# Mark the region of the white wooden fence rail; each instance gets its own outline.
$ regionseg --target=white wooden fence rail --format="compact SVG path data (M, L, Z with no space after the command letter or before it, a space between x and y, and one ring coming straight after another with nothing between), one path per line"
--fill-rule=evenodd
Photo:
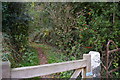
M12 68L11 70L10 63L8 62L3 62L2 65L3 63L2 68L2 78L29 78L41 76L55 73L67 71L71 70L75 70L75 71L71 77L72 78L77 78L82 71L82 78L92 78L92 76L86 76L86 73L91 71L91 55L89 54L84 54L83 57L83 59L81 60L68 61L59 63L47 64L35 66L24 67L16 68Z

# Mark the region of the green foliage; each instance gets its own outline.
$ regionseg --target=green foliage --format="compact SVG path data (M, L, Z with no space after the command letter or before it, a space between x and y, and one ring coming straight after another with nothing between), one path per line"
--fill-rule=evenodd
M65 72L61 72L60 77L61 78L70 78L72 75L74 71L67 71Z
M48 3L41 6L45 9L42 10L48 14L46 17L47 17L46 21L47 20L53 19L52 20L54 23L49 22L48 24L52 23L51 24L53 25L47 26L46 22L42 21L42 23L45 23L47 27L47 30L43 31L44 36L42 36L42 35L38 37L40 41L40 42L44 41L48 43L56 46L63 51L68 54L73 55L75 54L76 55L79 53L85 53L91 50L95 50L100 52L105 51L105 47L108 40L112 39L113 40L119 45L119 38L118 36L120 35L119 28L119 8L118 3ZM52 26L52 30L48 29ZM46 7L47 5L47 9ZM45 14L44 12L43 14ZM43 15L42 17L44 17ZM95 6L97 7L94 7ZM59 11L56 11L57 10ZM49 35L46 35L47 34Z
M11 52L12 57L11 55L11 57L17 62L19 62L23 59L21 59L23 56L26 51L27 53L28 41L28 22L31 20L28 14L27 7L29 7L29 4L23 3L21 3L17 2L19 3L12 2L14 3L4 2L2 4L2 24L3 28L2 29L4 40L4 45L3 43L4 50Z
M36 25L40 27L39 28L38 34L35 36L33 41L37 41L43 43L43 42L49 44L53 46L55 46L59 49L64 52L64 55L68 57L67 60L71 60L78 59L82 58L82 54L87 53L92 50L97 51L101 53L102 56L106 50L106 45L108 41L109 40L113 40L120 48L120 33L119 28L120 30L120 21L119 19L120 15L119 3L96 3L92 2L94 3L47 3L35 4L38 5L40 7L42 7L42 9L38 10L41 15L42 16L39 16L41 24ZM54 60L50 61L52 62L53 61L54 63Z
M24 59L22 62L18 63L20 67L26 66L30 66L39 65L40 61L38 57L38 53L37 50L31 47L32 48L28 48L31 49L31 50L25 53L24 54L22 58Z
M3 54L2 58L4 61L9 60L11 63L11 67L14 68L19 67L30 66L39 65L39 63L38 52L36 51L37 50L31 47L29 47L29 51L25 52L21 59L23 59L19 62L15 62L17 61L12 57L14 53L6 53L8 54L4 53Z

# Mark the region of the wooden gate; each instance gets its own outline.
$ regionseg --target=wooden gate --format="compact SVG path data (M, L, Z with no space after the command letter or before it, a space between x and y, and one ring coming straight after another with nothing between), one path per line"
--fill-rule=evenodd
M84 53L83 58L82 60L76 60L63 62L59 63L47 64L34 66L24 67L16 68L12 68L11 69L10 64L7 60L7 62L2 62L2 78L19 78L17 79L22 78L29 78L41 76L45 75L49 75L50 74L62 72L71 70L75 70L75 71L71 77L72 78L77 78L81 72L82 74L82 78L92 78L92 76L86 76L86 72L87 73L91 72L91 55L89 54L85 54Z

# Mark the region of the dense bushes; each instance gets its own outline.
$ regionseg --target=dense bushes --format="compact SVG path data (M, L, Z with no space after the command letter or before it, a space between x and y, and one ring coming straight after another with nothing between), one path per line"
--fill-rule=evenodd
M39 16L41 24L42 25L36 25L40 27L39 28L38 34L39 35L35 36L34 40L38 40L38 41L42 42L42 41L56 46L63 51L65 51L66 54L71 56L72 55L77 57L77 55L79 55L83 53L87 53L91 50L93 50L101 52L105 51L105 49L107 41L111 39L115 41L117 45L119 45L120 46L118 43L120 43L119 39L120 39L118 36L120 35L119 26L119 10L118 6L119 7L118 3L42 3L38 6L43 8L39 11L39 14L43 14ZM44 16L45 14L47 16ZM36 5L38 5L37 3ZM44 20L43 18L44 17Z
M18 62L22 61L23 59L24 53L28 52L29 51L31 50L28 50L28 43L29 45L28 38L28 32L29 26L28 24L30 20L31 22L31 19L29 15L28 14L27 8L31 5L27 3L28 4L24 3L16 3L3 2L2 5L2 26L3 26L2 30L4 39L3 45L4 49L3 47L4 50L2 50L6 53L6 51L9 51L9 56L11 60L12 58L15 63ZM5 55L6 55L6 54L2 54Z
M55 46L65 53L66 56L68 56L68 61L71 57L74 59L80 59L81 56L82 58L82 54L87 53L91 50L97 51L101 53L101 55L102 57L105 53L106 49L106 45L108 41L108 40L112 40L120 47L120 25L120 14L119 3L42 3L38 5L40 7L41 7L38 14L40 14L39 19L40 24L37 25L38 29L34 38L33 41L40 42L44 42L53 46ZM117 66L115 67L118 67L117 59L120 59L118 58L117 58L113 65L117 63ZM116 48L112 46L111 49L112 49ZM105 61L105 58L102 60Z
M29 24L32 20L32 16L31 18L29 12L29 8L31 9L33 5L32 4L32 3L9 2L3 2L2 5L2 24L3 28L2 26L3 38L3 55L2 59L5 60L7 59L8 60L11 62L11 66L14 67L29 66L34 65L38 65L39 63L38 55L36 50L32 48L30 44L29 43L29 35L31 27Z

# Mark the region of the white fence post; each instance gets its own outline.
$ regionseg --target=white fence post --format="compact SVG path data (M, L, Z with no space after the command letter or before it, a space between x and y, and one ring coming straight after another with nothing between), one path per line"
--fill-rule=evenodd
M86 78L92 78L91 71L91 55L89 54L84 54L83 57L83 59L87 60L86 65L87 63L86 72Z
M94 79L95 78L100 78L100 73L101 69L100 62L100 53L95 51L90 51L89 53L91 56L91 66Z
M6 62L2 62L2 78L11 78L11 75L10 77L11 74L10 75L11 70L10 62L8 61L4 61Z

